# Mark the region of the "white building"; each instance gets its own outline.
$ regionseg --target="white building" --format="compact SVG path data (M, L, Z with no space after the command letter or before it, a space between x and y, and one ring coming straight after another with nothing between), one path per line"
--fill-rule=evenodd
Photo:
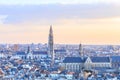
M47 58L48 54L47 55L47 51L32 51L28 53L22 52L24 51L18 51L20 52L16 52L16 56L20 57L22 59L27 59L38 60L42 58Z

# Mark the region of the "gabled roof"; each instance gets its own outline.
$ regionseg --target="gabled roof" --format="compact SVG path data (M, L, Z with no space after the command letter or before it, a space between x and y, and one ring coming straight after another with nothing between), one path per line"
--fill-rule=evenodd
M90 57L91 61L94 62L110 62L110 58L108 57Z
M42 54L43 55L47 55L47 51L33 51L33 55L37 55Z
M19 55L24 55L27 54L23 51L17 51L16 54Z
M66 57L63 61L63 63L84 63L85 59L83 59L80 57Z
M120 62L120 56L111 56L112 62Z

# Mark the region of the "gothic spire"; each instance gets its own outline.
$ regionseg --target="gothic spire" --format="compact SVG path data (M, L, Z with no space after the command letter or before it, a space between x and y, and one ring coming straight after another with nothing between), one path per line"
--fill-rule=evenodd
M52 64L54 64L54 46L53 35L52 24L50 27L49 33L48 46L48 54L52 59Z
M79 53L80 57L83 57L82 46L81 42L79 45Z

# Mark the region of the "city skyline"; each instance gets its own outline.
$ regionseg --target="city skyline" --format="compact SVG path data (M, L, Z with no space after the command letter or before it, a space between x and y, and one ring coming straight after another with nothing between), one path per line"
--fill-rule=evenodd
M54 39L55 43L76 44L82 43L85 44L120 44L120 31L119 33L120 27L120 10L119 12L120 5L119 7L120 1L118 0L105 0L107 1L101 0L73 0L70 1L66 0L39 0L33 1L35 0L30 0L29 2L26 0L1 0L0 3L0 37L1 35L0 43L47 43L49 31L49 26L52 25L53 27L54 35Z

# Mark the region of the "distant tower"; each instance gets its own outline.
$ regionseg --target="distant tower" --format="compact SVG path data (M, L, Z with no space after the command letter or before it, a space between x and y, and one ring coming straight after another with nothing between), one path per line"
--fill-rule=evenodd
M27 49L27 54L31 53L30 52L30 46L28 46Z
M80 57L83 57L82 45L83 44L79 44L79 53Z
M18 51L19 49L19 45L18 44L14 44L14 48L13 46L14 51Z
M27 54L26 55L27 59L33 59L33 55L31 50L29 45L27 49Z
M48 55L52 58L52 62L51 65L55 64L54 63L54 56L55 58L54 53L54 46L53 35L52 24L50 27L49 33L48 46Z

